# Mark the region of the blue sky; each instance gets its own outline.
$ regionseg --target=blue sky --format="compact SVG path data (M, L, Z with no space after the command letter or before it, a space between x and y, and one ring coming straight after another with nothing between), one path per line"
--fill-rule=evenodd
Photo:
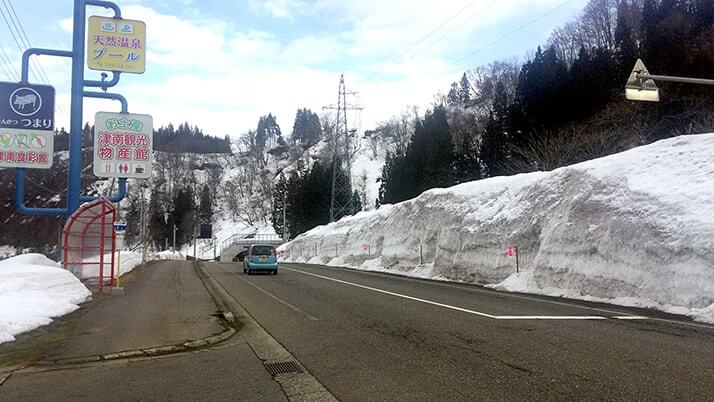
M365 130L414 104L424 112L438 91L447 92L450 83L459 79L464 70L499 59L523 56L545 42L552 29L574 18L581 10L587 0L359 0L244 0L238 1L200 0L117 0L125 18L144 20L147 25L147 66L145 75L125 74L116 90L128 98L130 112L152 114L157 125L187 121L214 135L237 135L255 127L260 116L272 112L285 132L290 132L297 107L308 107L321 114L321 106L336 102L340 74L344 73L348 87L359 92L358 100L366 109L351 116L351 124ZM69 0L0 0L0 9L11 2L33 46L70 49L73 1ZM69 61L41 56L41 64L58 93L57 127L69 126ZM0 19L0 45L12 61L11 70L19 70L19 51L4 20ZM117 111L119 106L106 101L86 100L83 120L92 121L95 111ZM488 47L483 46L542 16L540 20ZM87 15L111 15L108 11L91 7ZM87 70L86 78L96 78L99 72ZM0 79L7 80L4 72L0 69Z

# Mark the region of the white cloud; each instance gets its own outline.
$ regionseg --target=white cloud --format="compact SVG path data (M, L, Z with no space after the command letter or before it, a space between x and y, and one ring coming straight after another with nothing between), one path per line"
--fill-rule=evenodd
M283 18L293 20L297 14L301 14L308 10L309 6L307 2L302 0L250 0L249 5L253 11L261 11L269 13L272 16L276 18Z
M345 73L348 87L358 90L365 110L353 117L361 117L362 129L366 129L411 105L419 105L422 111L432 102L435 94L460 77L463 68L452 64L456 51L479 46L477 31L502 24L509 16L541 13L558 5L563 0L478 0L468 7L472 0L437 2L430 0L364 0L349 2L338 0L249 0L250 8L277 18L292 19L309 14L345 28L336 28L328 23L329 34L309 33L294 37L259 30L253 27L236 27L221 16L210 19L189 19L160 13L149 7L133 5L123 7L124 18L144 20L147 24L147 72L143 75L124 74L116 90L127 97L132 112L153 114L157 125L187 121L214 135L236 135L255 127L260 116L270 112L276 115L284 132L290 131L296 108L309 107L318 113L323 105L335 102L340 73ZM420 47L397 58L391 56L403 53L416 41L460 9L464 10L433 36L432 40L452 29L448 38L427 49ZM84 120L90 120L96 110L118 110L118 105L108 106L107 101L87 100ZM52 72L59 82L66 82L67 68ZM60 21L62 29L71 32L71 18ZM58 99L66 99L68 88L58 89ZM68 126L60 116L58 126ZM97 72L87 77L93 79Z

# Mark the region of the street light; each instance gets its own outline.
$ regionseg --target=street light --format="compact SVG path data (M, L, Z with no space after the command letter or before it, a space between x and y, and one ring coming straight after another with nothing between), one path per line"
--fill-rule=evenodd
M660 102L659 89L654 81L669 82L673 82L703 85L714 85L714 80L710 79L706 79L683 77L668 76L662 75L653 75L649 73L641 59L638 59L627 81L625 88L625 95L627 100L639 101Z

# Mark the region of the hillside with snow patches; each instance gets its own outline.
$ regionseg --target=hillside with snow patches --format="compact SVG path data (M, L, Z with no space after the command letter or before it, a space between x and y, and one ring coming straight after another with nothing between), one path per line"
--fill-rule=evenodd
M319 263L443 280L483 284L499 289L607 302L620 305L652 308L689 316L696 320L714 323L714 162L714 133L672 138L606 157L550 171L491 178L442 189L432 189L411 200L344 218L336 223L318 227L281 246L284 261ZM507 256L505 249L519 246L521 273L515 273L515 258Z

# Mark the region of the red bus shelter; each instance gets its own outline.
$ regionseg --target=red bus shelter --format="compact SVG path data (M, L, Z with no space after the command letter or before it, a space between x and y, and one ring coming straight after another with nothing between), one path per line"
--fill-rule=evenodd
M116 248L116 239L113 228L113 224L116 220L118 211L116 206L104 198L84 204L73 214L66 221L63 232L63 267L70 271L93 290L102 293L104 285L111 285L114 278L114 252Z

